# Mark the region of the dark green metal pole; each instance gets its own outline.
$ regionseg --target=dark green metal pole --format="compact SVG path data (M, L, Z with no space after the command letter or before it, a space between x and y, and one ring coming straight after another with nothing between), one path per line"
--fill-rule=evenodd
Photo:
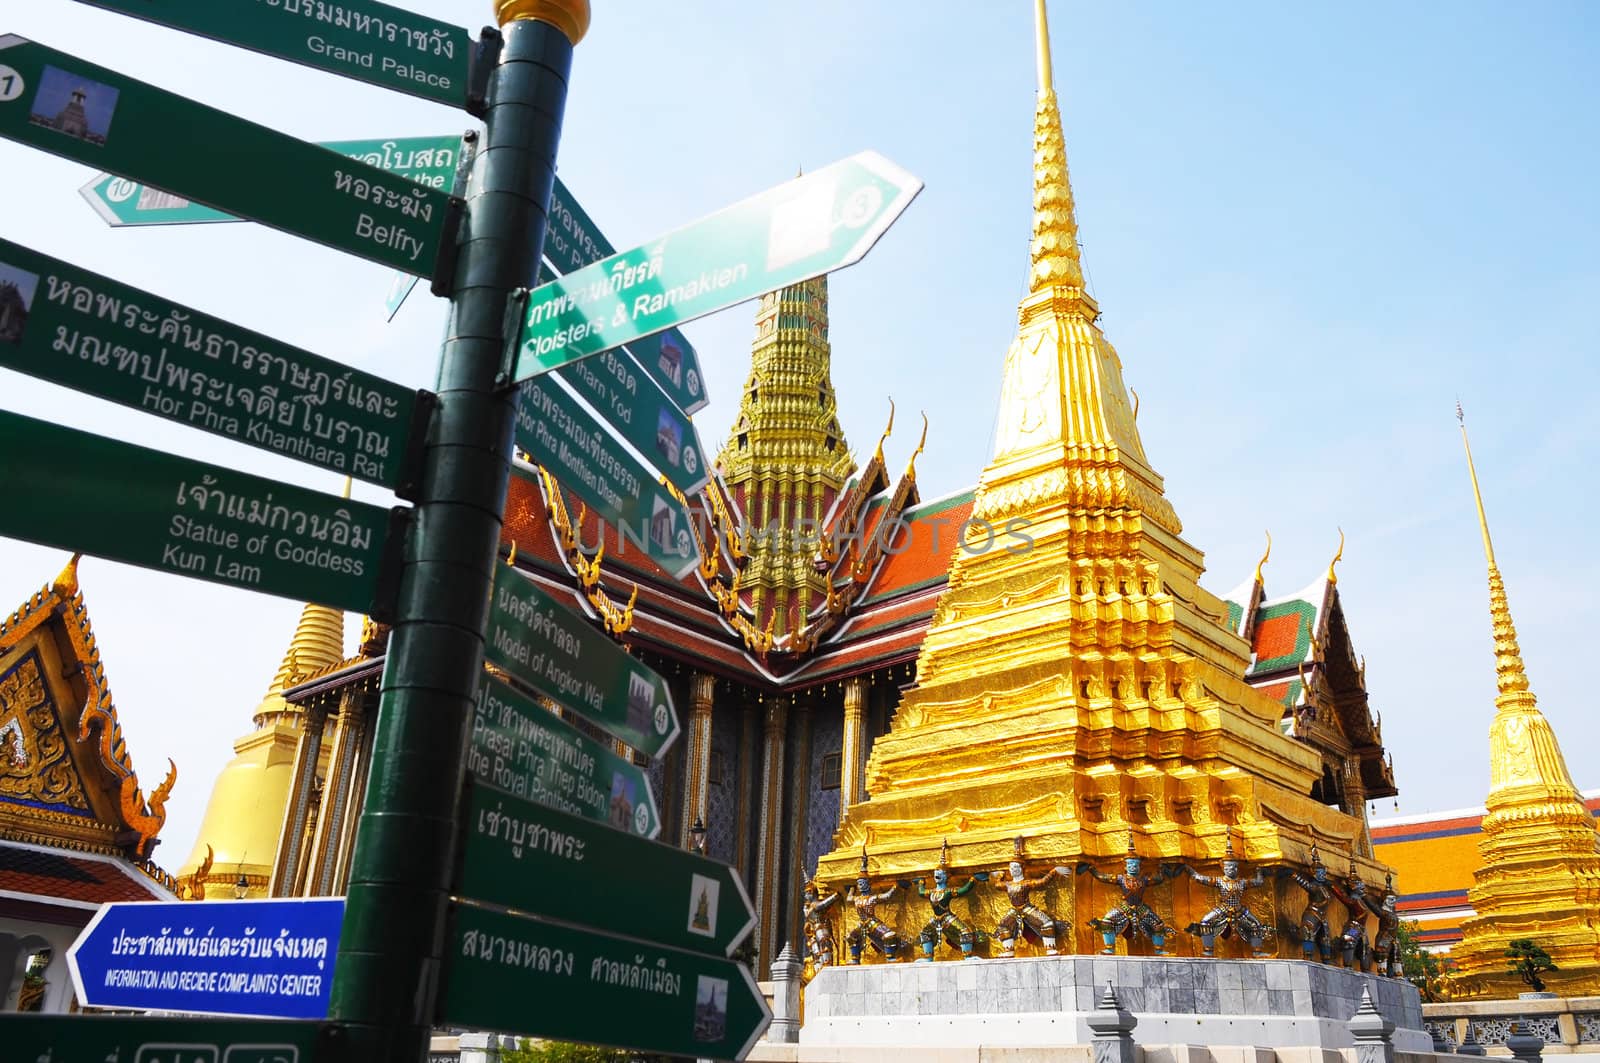
M498 0L504 46L489 82L484 136L467 185L465 219L451 293L452 306L438 373L438 405L429 434L382 685L368 789L356 839L330 1010L338 1043L327 1055L354 1063L416 1061L424 1058L439 991L471 713L482 671L484 632L509 474L515 395L500 376L505 348L503 317L509 292L534 280L540 259L573 45L588 25L588 0Z

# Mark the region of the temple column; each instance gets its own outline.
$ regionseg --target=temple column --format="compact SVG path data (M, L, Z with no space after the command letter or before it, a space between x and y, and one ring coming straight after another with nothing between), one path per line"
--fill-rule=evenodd
M697 819L703 824L709 825L709 769L711 746L713 701L715 676L700 671L692 676L690 690L691 711L685 751L684 789L679 840L681 846L688 847L690 843L690 828Z
M780 911L784 916L787 943L801 942L801 914L798 899L807 876L806 847L810 792L812 784L811 762L812 758L813 712L810 702L802 700L794 705L794 769L788 781L791 798L789 812L792 832L790 842L791 874L780 898Z
M328 714L325 702L306 707L302 717L302 730L297 746L289 799L268 887L268 897L293 895L293 887L303 861L306 845L306 830L319 755Z
M785 701L776 696L769 696L763 712L762 765L758 803L760 811L755 890L758 921L758 980L767 978L775 951L779 931L783 826L783 779L785 755L787 714Z
M341 697L337 726L323 790L323 801L305 874L306 888L304 896L330 896L333 886L333 868L346 819L350 812L348 800L355 757L362 731L361 691L348 688Z
M746 701L741 714L741 726L739 750L739 797L736 807L734 865L745 878L747 887L754 893L754 882L749 873L749 857L751 836L750 811L755 805L755 766L751 751L756 742L756 714Z
M343 895L346 890L357 830L360 823L360 811L364 805L369 780L373 739L372 727L368 726L370 708L375 707L365 694L357 699L356 726L352 739L355 752L353 757L342 829L333 866L333 875L327 892L332 895Z
M862 800L864 796L863 790L865 734L864 728L868 686L864 677L852 677L844 683L844 712L842 736L839 811L839 823L842 827L847 820L849 806Z

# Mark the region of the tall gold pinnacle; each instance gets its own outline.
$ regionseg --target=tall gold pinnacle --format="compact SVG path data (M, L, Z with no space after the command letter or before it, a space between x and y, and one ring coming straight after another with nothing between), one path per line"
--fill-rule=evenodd
M1464 422L1464 413L1458 401L1456 409L1471 478L1487 563L1496 663L1497 709L1501 711L1515 707L1532 708L1534 704L1505 590L1504 583L1496 562L1479 483Z
M1459 998L1506 995L1514 980L1506 974L1504 952L1512 938L1533 937L1554 957L1560 973L1551 978L1564 995L1587 995L1600 989L1600 855L1593 818L1573 783L1551 723L1538 708L1527 678L1500 571L1497 565L1460 403L1456 408L1475 498L1488 569L1497 686L1496 711L1489 728L1490 782L1479 847L1482 862L1467 897L1476 915L1462 922L1464 940L1451 952L1457 963L1451 991Z
M1034 217L1031 251L1030 291L1037 292L1056 286L1082 287L1084 282L1062 125L1054 91L1045 0L1035 0L1039 88L1034 131Z

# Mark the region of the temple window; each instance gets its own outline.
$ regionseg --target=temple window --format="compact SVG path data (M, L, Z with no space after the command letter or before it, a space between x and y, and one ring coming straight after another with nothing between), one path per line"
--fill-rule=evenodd
M819 776L819 789L824 790L839 790L841 783L841 776L842 754L838 752L824 754L822 758Z
M723 786L726 782L726 770L724 754L720 751L711 751L708 762L708 781L710 785Z

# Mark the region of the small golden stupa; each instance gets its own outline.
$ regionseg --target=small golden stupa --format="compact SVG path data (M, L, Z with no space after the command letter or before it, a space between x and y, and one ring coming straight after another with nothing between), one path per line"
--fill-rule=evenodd
M1455 972L1449 983L1453 998L1511 997L1528 988L1509 970L1505 951L1512 940L1529 937L1549 954L1559 970L1542 975L1550 990L1569 997L1600 994L1600 839L1593 819L1571 778L1555 734L1529 686L1503 582L1495 557L1463 419L1461 426L1487 560L1496 665L1496 712L1490 727L1490 785L1479 845L1482 863L1467 894L1475 916L1462 922L1463 941L1451 950Z
M223 770L212 790L195 846L180 875L186 881L208 864L202 878L210 899L233 899L240 878L247 884L247 897L267 896L293 777L304 714L284 699L283 692L307 676L343 660L344 616L340 609L308 603L303 610L283 658L252 718L255 730L234 742L235 756Z
M1117 353L1098 327L1099 307L1085 286L1061 122L1053 86L1044 0L1036 0L1038 91L1034 135L1033 224L1029 291L1019 305L1018 332L1007 353L994 456L980 478L972 516L995 530L1018 528L1033 541L1022 550L975 522L955 560L918 659L917 680L867 761L867 800L853 806L817 876L839 887L855 879L865 844L874 881L927 876L948 836L954 874L1005 867L1017 836L1025 837L1030 870L1085 862L1113 871L1130 852L1152 865L1180 859L1214 871L1233 825L1249 864L1306 864L1313 841L1339 873L1351 859L1376 896L1387 870L1367 857L1365 822L1311 797L1324 772L1319 754L1280 729L1283 706L1245 683L1252 648L1228 626L1226 603L1199 586L1203 554L1181 537L1182 526L1142 445ZM1080 874L1050 888L1040 903L1056 917L1072 920L1078 953L1101 947L1088 922L1112 906L1116 890ZM1267 945L1287 957L1301 954L1292 932L1305 897L1295 885L1276 878L1249 898L1264 922L1280 931ZM1182 878L1146 896L1171 927L1183 928L1213 905L1214 894ZM929 912L911 889L877 910L905 941L914 941ZM955 904L964 919L988 930L1002 914L1004 891L986 888ZM1167 950L1195 954L1198 942L1174 933Z

